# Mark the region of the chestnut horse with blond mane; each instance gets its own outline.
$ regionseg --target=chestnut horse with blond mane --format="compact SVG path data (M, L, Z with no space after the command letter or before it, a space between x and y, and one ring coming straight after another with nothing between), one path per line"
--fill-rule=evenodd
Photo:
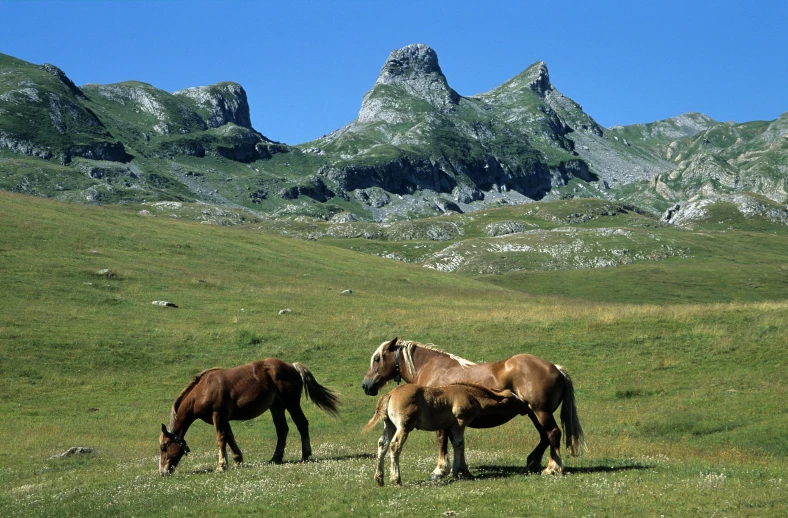
M287 363L274 357L263 360L228 369L208 369L197 374L177 397L172 407L168 426L162 424L160 439L160 458L159 469L161 476L172 473L183 456L190 451L184 437L192 423L198 419L215 426L219 456L218 473L227 468L226 444L231 448L235 465L242 464L243 456L235 440L228 421L253 419L270 409L277 435L277 444L271 462L282 463L288 431L285 410L289 412L301 436L303 462L311 455L308 421L299 405L303 391L319 408L329 413L337 414L339 401L335 393L319 384L307 367L299 363Z
M550 450L548 465L542 472L546 474L556 474L564 471L560 454L561 432L552 414L561 406L561 417L567 450L571 455L579 455L583 448L584 438L575 403L573 382L564 368L529 354L518 354L502 361L477 364L440 350L431 345L410 341L400 341L396 338L381 344L371 357L370 366L361 386L367 395L374 396L390 380L434 387L458 383L469 383L499 391L510 390L527 403L532 411L528 415L539 433L540 441L527 458L526 469L536 472L540 470L542 457L549 446ZM446 454L449 430L436 431L439 448L439 462L433 473L435 477L445 476L449 470ZM476 419L469 426L473 428L486 428L498 426L508 421L512 416L487 415Z

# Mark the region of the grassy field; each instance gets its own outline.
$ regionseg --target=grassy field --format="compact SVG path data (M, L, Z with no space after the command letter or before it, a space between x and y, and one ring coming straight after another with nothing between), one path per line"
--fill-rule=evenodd
M788 276L788 254L779 235L732 231L696 238L695 256L642 265L567 272L531 272L490 277L449 274L316 242L269 235L252 228L214 226L163 217L140 217L136 207L84 207L2 192L0 198L0 423L5 446L0 453L0 509L9 516L201 516L259 514L278 516L566 516L782 516L788 513L787 411L788 301L774 288ZM566 366L574 379L580 416L591 450L580 458L565 457L567 476L552 477L524 474L525 457L539 438L527 420L516 420L496 429L467 433L468 461L476 480L430 482L435 455L433 434L414 432L403 450L403 487L376 488L372 479L377 433L360 433L375 407L375 399L363 395L360 385L375 347L394 336L431 343L474 361L494 360L526 351ZM248 465L217 474L213 427L196 422L187 435L192 452L170 478L158 476L158 432L174 399L192 375L207 367L236 365L269 356L306 363L319 382L342 393L342 418L330 418L307 402L315 461L301 464L298 435L293 425L283 466L267 465L276 442L269 416L232 426ZM97 454L49 459L73 446L93 447ZM152 300L170 300L179 308L154 307ZM770 295L753 296L759 282Z

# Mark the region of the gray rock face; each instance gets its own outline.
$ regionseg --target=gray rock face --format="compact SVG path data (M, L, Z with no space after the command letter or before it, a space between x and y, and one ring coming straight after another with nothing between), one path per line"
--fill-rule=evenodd
M231 122L239 126L252 129L249 106L246 92L240 84L229 82L214 85L189 88L174 92L173 95L186 97L195 101L204 109L208 111L209 115L205 121L209 127L216 128Z
M312 176L305 179L305 181L300 185L284 188L277 194L283 199L295 199L302 195L310 197L319 202L324 202L336 195L324 182L319 176Z
M788 225L788 207L762 201L748 194L734 194L736 195L718 196L692 201L682 204L676 204L665 211L662 217L662 221L678 227L690 229L694 228L696 224L707 219L709 214L709 207L716 204L733 204L742 216L749 218L759 217L775 224Z
M488 236L493 237L523 232L527 229L523 223L515 221L504 221L487 225L484 229L484 231Z
M451 193L452 197L454 197L457 202L467 204L483 199L484 197L483 193L477 188L467 185L462 185L454 188Z
M355 192L355 197L360 201L365 204L375 208L379 208L383 207L391 202L390 196L383 190L379 188L369 188L367 189L357 189Z
M396 87L413 97L426 101L440 111L450 111L451 107L459 104L460 96L449 85L438 63L437 55L433 49L423 44L413 44L391 52L382 69L372 90L365 95L358 117L358 122L368 122L377 121L396 122L402 114L396 113L403 107L391 105L388 97L378 95L388 86Z

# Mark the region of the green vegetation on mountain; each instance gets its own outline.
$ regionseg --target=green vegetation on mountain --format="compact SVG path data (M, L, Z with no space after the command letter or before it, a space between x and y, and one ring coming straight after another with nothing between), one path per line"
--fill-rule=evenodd
M481 210L504 203L519 204L577 196L619 201L659 215L676 204L751 191L781 203L787 200L788 113L773 121L723 124L696 112L650 123L602 128L574 101L561 94L551 83L546 64L539 61L491 91L467 97L452 89L432 48L419 44L392 51L373 86L363 98L357 120L319 139L293 147L271 141L253 128L246 93L238 83L226 82L169 93L137 81L76 87L64 72L51 65L38 66L1 54L0 63L0 188L85 203L133 203L157 201L200 202L235 210L241 208L257 219L302 215L326 220L345 212L359 219L386 222Z

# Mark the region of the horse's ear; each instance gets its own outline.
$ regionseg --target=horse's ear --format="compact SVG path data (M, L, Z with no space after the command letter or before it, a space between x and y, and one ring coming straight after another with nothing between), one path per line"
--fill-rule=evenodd
M394 339L390 341L387 345L387 348L392 348L397 345L398 337L395 337Z
M162 423L162 433L166 434L164 435L169 437L170 433L167 428L165 424Z

